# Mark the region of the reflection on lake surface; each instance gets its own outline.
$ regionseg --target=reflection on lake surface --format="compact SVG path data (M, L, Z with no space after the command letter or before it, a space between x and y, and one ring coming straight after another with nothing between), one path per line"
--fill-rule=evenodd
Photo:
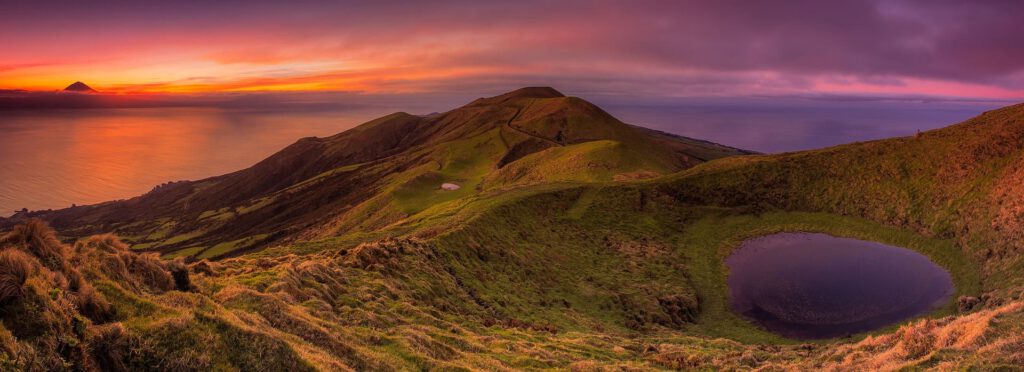
M3 112L0 121L0 216L5 216L20 208L39 209L68 207L72 204L88 204L140 195L165 182L186 179L199 179L243 169L303 137L332 135L391 111L378 109L314 110L291 112L270 112L205 108L147 108L143 109L115 109Z
M914 251L873 242L808 233L780 233L746 241L725 261L730 270L728 281L731 295L730 302L732 309L768 330L790 338L813 339L836 337L872 330L933 310L947 302L953 293L953 285L949 274L926 257Z

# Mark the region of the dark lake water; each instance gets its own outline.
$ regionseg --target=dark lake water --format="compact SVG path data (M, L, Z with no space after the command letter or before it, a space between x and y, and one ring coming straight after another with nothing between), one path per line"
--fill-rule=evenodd
M733 310L768 330L789 338L812 339L839 337L875 329L926 313L947 303L954 292L951 277L946 271L918 252L874 242L809 233L779 233L746 241L725 261L730 271L728 279L731 294L730 303Z

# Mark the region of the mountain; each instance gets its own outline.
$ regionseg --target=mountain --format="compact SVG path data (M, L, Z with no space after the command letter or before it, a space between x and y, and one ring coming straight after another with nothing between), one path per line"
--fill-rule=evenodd
M64 91L68 92L89 93L96 93L98 92L86 84L79 81L76 82L66 87Z
M133 248L209 257L231 255L299 238L305 240L361 232L370 233L424 213L431 207L488 193L544 183L624 181L666 175L712 159L749 153L725 146L627 125L585 100L565 96L552 88L534 87L478 100L440 115L418 116L399 112L373 120L348 131L327 138L304 138L248 169L205 180L165 184L140 197L97 205L36 213L66 235L80 237L104 231L132 237ZM455 191L441 190L442 183L453 183L461 187Z
M760 155L625 125L592 105L547 88L531 88L477 101L437 116L389 115L333 137L303 139L249 169L205 180L169 184L139 198L59 211L33 213L30 219L4 221L10 231L0 237L0 362L11 369L186 370L752 370L1015 370L1024 362L1024 223L1024 104L991 111L960 124L916 135L787 154ZM953 300L926 316L865 334L808 343L767 332L730 311L725 259L744 239L782 231L808 231L881 242L918 251L948 271L955 285ZM118 231L62 243L94 231ZM441 183L458 183L458 190L441 190Z

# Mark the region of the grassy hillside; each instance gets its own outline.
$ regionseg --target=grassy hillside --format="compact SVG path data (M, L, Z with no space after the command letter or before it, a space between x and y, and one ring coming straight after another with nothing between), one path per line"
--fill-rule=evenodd
M1021 258L1024 145L1024 104L993 111L964 123L920 135L789 154L728 157L689 167L703 158L680 156L680 144L700 145L699 141L679 138L675 145L653 146L667 136L619 124L590 105L538 88L475 101L463 108L430 119L432 124L391 143L418 143L386 159L347 164L320 164L312 176L235 206L204 210L193 220L157 218L149 238L127 237L183 257L167 261L131 250L112 235L83 238L64 246L41 221L26 222L0 240L0 364L16 369L377 370L509 370L792 369L796 370L1011 369L1024 365L1024 265ZM949 271L956 287L955 300L928 315L867 334L814 342L793 341L762 330L729 311L724 260L744 239L782 231L809 231L882 242L918 251ZM255 225L248 236L228 235L215 245L188 247L199 240L181 227L241 223L247 216L283 221L289 232L277 238ZM329 194L356 182L375 191L361 199L332 199ZM457 125L468 118L499 118L490 125ZM410 125L403 114L371 124ZM267 249L236 255L262 241L276 241ZM458 182L460 190L440 191L440 182ZM210 180L187 185L192 188L217 188ZM593 122L597 135L578 129ZM293 215L292 207L312 208ZM700 155L719 151L703 147Z
M165 184L138 198L59 210L22 213L12 219L0 221L0 225L9 227L28 218L43 218L68 237L82 237L97 233L116 232L135 249L177 256L227 257L281 243L372 231L393 224L438 204L473 196L488 189L562 181L623 181L672 173L713 158L742 154L741 150L628 126L583 99L567 97L551 88L524 88L498 96L480 99L443 114L424 116L397 113L374 120L342 133L327 138L304 138L250 168L205 180ZM441 190L444 182L459 185L458 191ZM542 176L528 172L552 172Z
M1024 164L1024 105L1016 105L986 113L961 124L908 137L841 146L820 150L772 156L728 159L692 169L673 176L655 187L682 202L728 206L753 206L791 210L819 211L868 219L878 223L915 232L925 236L952 241L972 259L984 265L987 285L991 290L1024 286L1020 256L1024 245L1021 234L1024 218L1021 164Z

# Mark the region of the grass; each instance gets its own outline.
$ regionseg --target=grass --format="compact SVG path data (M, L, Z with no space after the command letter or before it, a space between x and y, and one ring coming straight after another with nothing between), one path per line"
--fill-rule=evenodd
M493 169L493 165L497 162L507 149L500 136L501 129L494 129L479 136L444 144L434 151L437 164L426 165L425 170L417 170L415 176L395 189L393 193L395 202L399 209L406 213L411 214L421 211L433 205L474 194L483 177ZM441 190L440 185L445 182L453 182L461 187L457 190Z
M154 241L154 242L141 243L137 244L132 244L131 247L133 250L137 250L141 251L149 249L154 247L161 242L157 241Z
M113 230L126 237L138 251L156 250L167 254L196 245L187 243L193 239L214 244L246 235L270 234L279 240L282 230L297 231L314 221L327 220L316 238L355 232L370 232L412 219L420 220L451 203L458 205L485 192L528 186L532 187L555 182L586 182L625 181L667 174L693 164L695 158L686 152L700 152L699 158L708 158L707 151L717 152L714 157L742 153L734 149L637 130L621 122L584 100L553 94L524 93L477 102L441 115L426 118L397 113L365 124L343 134L322 139L306 139L289 147L255 168L208 180L174 183L146 195L139 204L128 205L111 203L66 219L86 224L74 233ZM462 188L456 191L439 190L444 181L459 184Z
M952 242L927 238L905 231L883 226L861 219L818 213L786 213L777 212L754 216L747 215L722 217L714 216L699 220L680 237L680 243L687 251L691 276L702 300L701 320L691 330L696 333L728 338L750 342L778 342L779 337L751 329L750 323L740 318L728 309L728 288L726 284L727 269L723 262L742 241L754 237L780 232L819 232L841 237L847 237L875 241L911 249L923 254L950 272L957 292L947 305L928 316L942 316L956 313L956 297L964 295L977 296L981 291L981 272Z
M201 259L206 258L211 258L224 255L236 250L245 248L253 245L265 239L268 235L266 233L217 244L200 252L196 257Z
M199 253L203 251L206 247L200 246L193 247L189 247L174 251L168 254L163 257L167 259L172 259L182 257L194 256Z
M23 286L37 264L31 256L21 251L13 249L6 249L0 252L0 303L19 297L23 294Z
M567 211L566 216L571 219L577 220L581 219L593 203L597 195L601 189L596 187L594 188L587 188L580 196L570 209Z
M375 163L341 166L225 209L204 206L203 221L228 224L252 216L296 218L296 226L330 237L277 245L264 251L236 254L270 237L261 231L211 246L188 246L193 221L154 220L142 244L170 241L184 247L170 256L194 256L198 261L158 261L125 249L111 237L97 237L68 248L42 225L23 226L0 240L0 249L22 249L40 262L40 271L11 281L20 294L0 301L0 365L12 369L109 368L114 360L133 370L200 368L214 370L335 370L444 369L448 370L565 369L600 370L883 369L996 369L1024 364L1024 305L1019 239L1014 228L1015 168L1023 149L1019 112L998 110L959 127L903 138L790 154L721 159L667 176L639 180L682 167L657 149L643 149L644 139L625 133L596 108L570 98L516 99L494 108L485 100L439 118L423 131L437 131L428 141ZM953 303L925 316L851 338L803 342L765 332L729 311L725 259L744 239L784 231L808 231L880 242L919 251L950 272L959 296L977 296L980 305L971 312L959 313ZM499 168L498 163L515 144L531 137L548 145ZM357 175L371 178L365 198L343 199L351 191L335 180L363 182ZM439 183L453 181L464 187L456 192L440 192ZM324 215L291 214L294 204ZM189 277L187 287L170 283L183 272Z
M306 187L314 185L318 182L329 178L340 173L352 172L358 170L366 164L360 163L357 164L352 164L339 167L333 169L319 174L315 176L291 186L284 190L287 192L296 192L301 190Z
M171 221L167 221L165 222L161 222L158 228L147 236L146 235L145 240L149 241L156 240L161 240L167 237L167 235L171 233L176 224L175 222Z
M957 289L956 295L978 295L981 291L981 272L952 241L929 238L862 219L821 213L771 212L753 216L730 208L696 207L657 209L644 213L624 212L624 189L583 187L505 201L516 206L492 206L467 227L442 238L442 247L452 243L454 251L487 244L487 251L448 257L449 262L472 262L477 256L489 262L464 276L480 276L482 281L464 280L482 296L490 292L529 299L503 306L504 311L523 311L519 316L528 321L551 321L561 317L527 304L565 300L573 304L571 310L623 325L623 314L587 304L599 304L612 296L636 294L618 278L633 276L672 281L671 277L685 277L689 282L675 284L675 289L690 288L700 299L700 315L695 324L683 328L688 333L730 338L747 342L790 342L758 329L728 310L724 260L732 250L747 238L783 231L821 232L839 236L876 241L912 249L924 254L950 272ZM606 244L600 235L654 237L648 244L662 244L680 257L670 260L685 264L683 270L663 263L641 262L644 273L624 273L620 267L630 264L591 247ZM513 261L490 258L496 250L514 250L518 257ZM579 324L570 318L553 322L568 329L579 329ZM952 303L930 316L940 316L953 313L956 305ZM532 282L540 282L546 289L530 288L536 283L522 282L522 272L528 272ZM626 291L616 294L601 290L608 287ZM572 267L587 267L585 272L576 272ZM653 287L631 284L648 291ZM586 282L577 279L588 275Z
M488 176L486 187L495 187L511 184L529 184L570 181L579 182L606 182L614 180L618 177L652 177L669 173L675 169L669 167L622 143L614 141L592 141L573 145L552 148L528 155Z
M258 199L248 205L246 205L237 209L237 214L242 215L253 212L254 211L260 209L269 205L274 201L275 197L264 197L259 199Z
M200 236L203 234L203 231L195 231L187 233L181 234L168 238L155 246L155 247L171 245L187 241Z
M202 220L211 219L217 221L223 222L229 220L235 216L235 213L229 208L225 208L227 207L212 211L205 211L198 216L198 220Z

